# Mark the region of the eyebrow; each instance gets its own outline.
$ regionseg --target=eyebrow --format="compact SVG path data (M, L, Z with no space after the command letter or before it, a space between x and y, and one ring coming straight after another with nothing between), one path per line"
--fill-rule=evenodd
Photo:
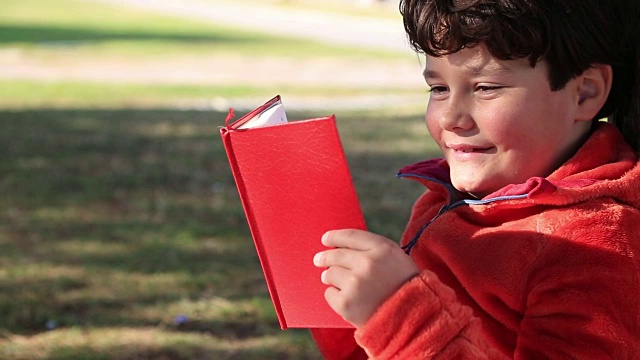
M430 70L425 69L423 72L423 76L425 79L432 78L438 78L439 76L439 75L436 71Z
M468 67L466 71L468 74L474 77L479 77L491 75L496 75L512 73L510 68L499 66L494 67L496 68L491 68L487 69L486 67ZM425 69L423 72L423 76L425 79L434 78L439 78L440 76L438 72L434 70Z

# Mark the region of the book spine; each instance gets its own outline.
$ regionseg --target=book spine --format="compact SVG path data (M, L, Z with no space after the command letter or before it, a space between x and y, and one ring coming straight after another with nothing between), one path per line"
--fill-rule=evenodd
M262 267L270 296L274 305L275 310L282 330L285 330L287 327L280 301L277 293L275 284L271 276L270 264L261 240L262 238L258 226L256 226L255 214L247 198L246 190L241 172L235 158L233 150L232 130L225 128L221 128L220 133L223 141L223 145L227 154L232 172L238 191L240 199L248 221L249 226L257 251L260 263Z

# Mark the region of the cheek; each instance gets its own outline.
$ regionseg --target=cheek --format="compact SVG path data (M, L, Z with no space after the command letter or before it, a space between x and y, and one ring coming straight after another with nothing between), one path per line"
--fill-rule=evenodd
M426 113L425 118L426 125L428 130L430 134L435 140L439 142L440 136L442 130L439 124L438 118L435 112L431 106L429 106Z
M512 107L504 105L483 109L482 113L476 115L478 126L484 137L491 142L505 146L510 146L507 144L517 143L522 140L522 137L527 137L531 130L527 128L526 114L516 110Z

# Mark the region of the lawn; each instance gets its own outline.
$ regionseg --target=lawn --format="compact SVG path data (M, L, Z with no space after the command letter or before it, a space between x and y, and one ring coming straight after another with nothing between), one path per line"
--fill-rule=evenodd
M160 358L176 359L221 358L245 359L282 358L312 359L318 356L305 330L279 330L217 131L224 118L223 113L167 110L73 110L0 111L0 150L3 155L0 161L0 265L0 327L4 332L0 345L0 359L73 359L98 358L121 359ZM395 169L407 162L416 160L433 151L419 117L414 114L348 112L339 116L339 127L369 228L396 239L402 231L411 202L421 189L416 184L394 178ZM293 119L319 114L292 113Z
M79 83L55 84L21 81L0 81L0 93L12 99L0 103L0 323L0 359L320 359L306 330L280 331L218 133L226 114L214 111L179 110L166 105L171 99L215 94L264 95L239 86L204 87ZM437 153L433 141L429 141L420 111L395 109L368 111L344 111L337 114L342 139L369 228L397 240L408 217L412 201L422 190L418 184L394 178L398 167ZM39 56L63 56L58 48L51 48L43 42L84 39L89 34L140 34L99 42L96 38L72 49L72 55L137 57L138 44L152 51L211 51L195 43L185 45L173 38L198 37L206 25L162 17L154 20L144 17L144 29L134 30L143 15L103 8L87 10L81 1L62 0L55 3L79 16L52 9L51 2L5 0L2 6L12 11L0 13L0 26L20 30L12 35L0 30L0 50L19 47ZM266 48L287 40L224 31L227 50L235 47L237 37L252 36ZM328 114L290 111L290 119ZM160 41L148 43L147 35Z
M310 59L321 64L323 60L330 62L337 58L351 64L366 63L376 59L381 67L396 63L416 62L414 58L393 52L333 46L311 41L278 37L169 16L112 7L88 0L62 0L52 3L46 0L3 0L0 16L0 65L6 69L19 68L25 63L49 69L48 73L66 69L78 72L88 71L93 65L104 72L98 81L86 82L58 77L47 81L30 78L3 78L0 70L0 107L8 108L35 107L118 107L123 105L150 106L180 103L186 99L206 101L220 96L266 98L276 93L310 96L330 96L381 94L416 94L416 88L381 86L318 86L301 81L292 80L284 84L252 84L239 81L221 84L190 82L128 81L116 75L111 80L109 74L115 64L135 64L133 71L143 72L160 65L159 71L170 73L173 63L184 68L206 65L204 71L211 73L226 70L212 65L225 61L236 62L243 57L254 59L265 57L273 61L284 59L288 63ZM281 70L281 78L288 74ZM246 62L251 67L255 62Z
M35 55L54 56L56 49L61 56L93 56L98 55L143 56L187 53L192 55L221 54L233 54L256 55L274 53L292 57L325 56L341 52L341 56L354 57L371 56L395 59L407 56L382 51L335 46L299 39L277 37L236 28L232 29L202 21L190 20L166 15L115 7L89 0L59 0L53 4L47 0L3 0L0 15L0 44L7 46L17 46L31 51Z

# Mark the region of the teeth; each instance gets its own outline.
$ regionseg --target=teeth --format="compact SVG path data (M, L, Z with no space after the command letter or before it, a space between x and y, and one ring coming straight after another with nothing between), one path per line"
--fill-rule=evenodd
M481 148L462 147L459 148L455 147L451 147L450 149L456 152L465 153L472 153L477 151L481 151Z

